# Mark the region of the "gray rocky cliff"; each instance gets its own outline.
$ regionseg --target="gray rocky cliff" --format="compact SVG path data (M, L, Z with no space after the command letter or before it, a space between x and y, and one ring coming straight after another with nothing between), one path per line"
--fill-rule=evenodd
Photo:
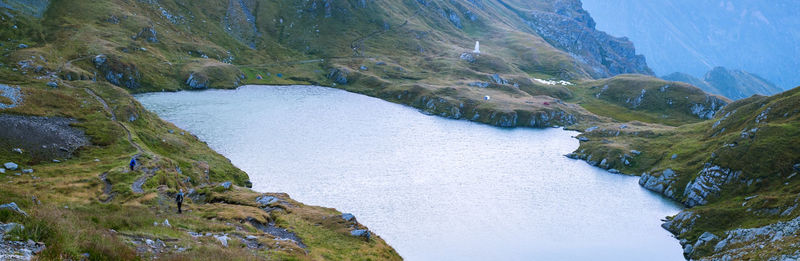
M614 37L596 29L594 20L590 16L583 8L580 0L554 0L550 10L527 10L519 9L503 1L499 0L505 6L516 11L517 15L533 30L553 46L570 54L580 63L588 68L587 73L596 78L603 78L621 74L635 73L640 74L653 75L653 71L648 67L644 56L636 54L633 43L626 38Z

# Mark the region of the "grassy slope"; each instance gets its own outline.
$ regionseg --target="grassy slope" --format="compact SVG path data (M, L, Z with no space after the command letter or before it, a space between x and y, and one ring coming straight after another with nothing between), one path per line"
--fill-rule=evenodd
M672 228L680 231L682 226L689 229L683 232L678 232L678 236L692 243L705 231L724 237L724 232L736 228L758 227L795 218L800 214L789 209L797 203L797 195L800 184L794 174L798 172L792 165L800 163L800 149L796 146L800 140L800 117L797 106L800 102L800 87L771 97L757 96L732 103L720 111L714 119L681 126L677 128L638 128L621 129L613 126L582 134L590 140L583 142L577 152L579 157L585 158L590 155L593 160L609 159L607 168L614 168L626 173L657 173L666 169L673 169L677 174L672 191L678 201L685 201L684 190L689 182L694 180L705 166L715 165L742 172L736 180L722 186L721 192L711 194L708 204L685 210L700 215L694 225L683 224ZM751 250L745 256L758 259L781 254L791 254L797 248L789 246L800 239L795 236L791 236L778 243L756 251ZM713 244L695 251L692 258L714 255ZM641 155L635 156L630 150L642 151ZM630 159L630 166L623 163L622 158ZM744 198L755 195L759 197L746 200Z
M208 237L197 240L189 235L188 231L204 233L227 233L240 236L257 235L261 243L270 246L256 252L262 257L273 258L278 257L308 259L360 259L364 258L385 259L398 258L397 254L377 236L367 242L349 235L348 224L324 221L339 214L336 210L302 205L283 195L276 195L289 203L273 205L285 209L268 213L258 208L255 199L259 194L237 185L228 191L214 185L229 180L244 187L248 176L191 135L181 135L181 130L146 111L124 90L104 83L74 82L55 90L37 83L21 85L27 99L22 106L5 112L14 114L70 117L81 121L77 126L84 129L91 138L94 145L82 148L74 158L60 163L35 162L26 154L18 154L5 147L0 153L0 158L34 168L35 174L15 176L10 173L2 176L0 197L3 202L15 202L32 215L29 219L6 211L0 213L1 222L21 222L27 229L17 234L19 238L45 242L48 247L40 256L47 258L77 258L82 253L89 253L93 258L130 259L136 254L131 246L123 243L136 238L161 239L171 245L188 248L188 252L169 254L164 252L161 257L201 259L231 258L236 259L255 259L249 250L237 242L227 249ZM99 103L83 89L92 88L114 108L117 118L127 119L130 113L137 114L137 120L122 124L133 131L133 141L145 149L140 158L141 168L160 168L143 186L145 194L132 193L131 183L145 171L127 172L126 163L137 151L127 140L124 129L112 121ZM245 222L250 217L265 223L272 221L297 233L309 248L308 255L291 242L277 241ZM187 214L177 215L171 199L178 188L195 188L207 199L195 201L187 198ZM104 193L104 183L99 177L103 172L112 186L109 194ZM153 223L169 219L174 228L154 227ZM31 200L33 196L43 203L38 205Z
M0 76L6 84L21 86L24 103L19 107L2 111L10 114L69 117L79 121L75 126L85 131L93 145L82 147L74 157L60 163L36 160L27 153L18 154L5 147L0 150L0 158L36 170L33 174L14 175L12 171L0 176L0 202L15 202L31 215L24 217L8 211L0 211L0 222L21 222L27 229L11 232L12 239L43 241L48 248L39 255L46 259L80 259L82 253L89 253L91 258L114 260L153 256L170 259L244 260L257 259L335 259L339 260L400 259L397 253L376 235L369 241L349 235L352 225L336 217L341 213L333 209L303 205L282 194L271 194L282 200L269 206L277 209L269 212L262 210L255 200L260 194L247 189L248 176L195 137L162 120L144 109L130 96L129 91L100 80L59 81L60 87L56 89L45 86L49 78L37 79L40 73L5 65L0 68ZM155 85L175 89L180 87L176 76L185 68L162 65L165 57L178 57L171 48L182 45L163 36L164 49L130 39L131 31L102 29L98 24L109 17L98 13L116 13L121 16L130 15L120 26L130 23L139 26L132 15L135 3L115 5L105 2L55 1L42 20L18 16L14 19L4 15L2 23L18 25L20 31L2 30L3 37L31 45L28 49L6 49L3 63L8 65L33 56L35 63L64 76L68 74L92 76L90 60L81 57L102 52L135 62L143 75L151 75L142 80L151 91ZM279 240L253 227L248 218L264 224L272 222L297 234L308 248L303 250L291 241ZM200 197L187 198L184 215L176 215L173 200L177 188L196 188ZM140 252L131 241L163 240L169 249L162 253ZM228 234L230 246L224 247L212 237L193 238L188 232ZM249 235L258 236L257 242L267 247L253 250L238 241ZM137 177L152 175L143 185L144 193L135 194L130 187ZM141 154L139 171L129 172L126 168L128 160L135 154ZM108 103L110 113L86 90L91 90ZM202 66L203 60L185 58L187 67ZM122 48L134 49L141 46L148 50L134 53L122 52ZM231 180L234 185L229 191L216 185ZM171 228L152 224L170 220ZM102 175L110 183L110 190L106 191ZM232 87L230 83L211 87ZM131 142L127 137L126 129L131 131ZM120 122L112 121L111 112ZM174 248L188 248L182 253ZM230 66L215 62L214 66ZM139 152L134 143L143 149Z

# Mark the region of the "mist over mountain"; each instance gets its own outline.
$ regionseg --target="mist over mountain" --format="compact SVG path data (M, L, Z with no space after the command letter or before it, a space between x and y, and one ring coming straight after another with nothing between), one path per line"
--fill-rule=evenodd
M722 66L732 69L739 69L758 74L785 89L800 85L800 74L796 73L800 67L800 60L794 58L800 56L800 20L796 16L800 11L800 6L794 1L787 0L769 1L746 1L742 0L718 1L667 0L663 1L610 0L583 0L584 7L597 22L597 28L616 36L625 36L635 43L638 52L646 56L650 67L660 76L676 71L685 72L698 77L715 67Z
M733 100L747 98L753 95L770 95L778 93L783 90L776 86L769 81L755 74L740 70L732 70L722 67L716 67L704 75L704 80L685 73L676 72L663 77L662 78L666 80L683 82L691 84L709 93L720 95L724 96Z

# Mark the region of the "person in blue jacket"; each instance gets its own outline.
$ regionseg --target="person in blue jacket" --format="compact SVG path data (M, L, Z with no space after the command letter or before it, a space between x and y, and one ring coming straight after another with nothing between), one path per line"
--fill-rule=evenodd
M137 164L136 159L135 157L132 157L129 164L131 172L132 170L133 172L136 165Z

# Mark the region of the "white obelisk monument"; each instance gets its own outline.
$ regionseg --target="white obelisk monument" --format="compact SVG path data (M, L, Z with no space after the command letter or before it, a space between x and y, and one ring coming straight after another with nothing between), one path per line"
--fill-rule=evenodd
M480 48L479 41L476 41L475 45L475 49L474 49L473 53L478 54L480 54Z

